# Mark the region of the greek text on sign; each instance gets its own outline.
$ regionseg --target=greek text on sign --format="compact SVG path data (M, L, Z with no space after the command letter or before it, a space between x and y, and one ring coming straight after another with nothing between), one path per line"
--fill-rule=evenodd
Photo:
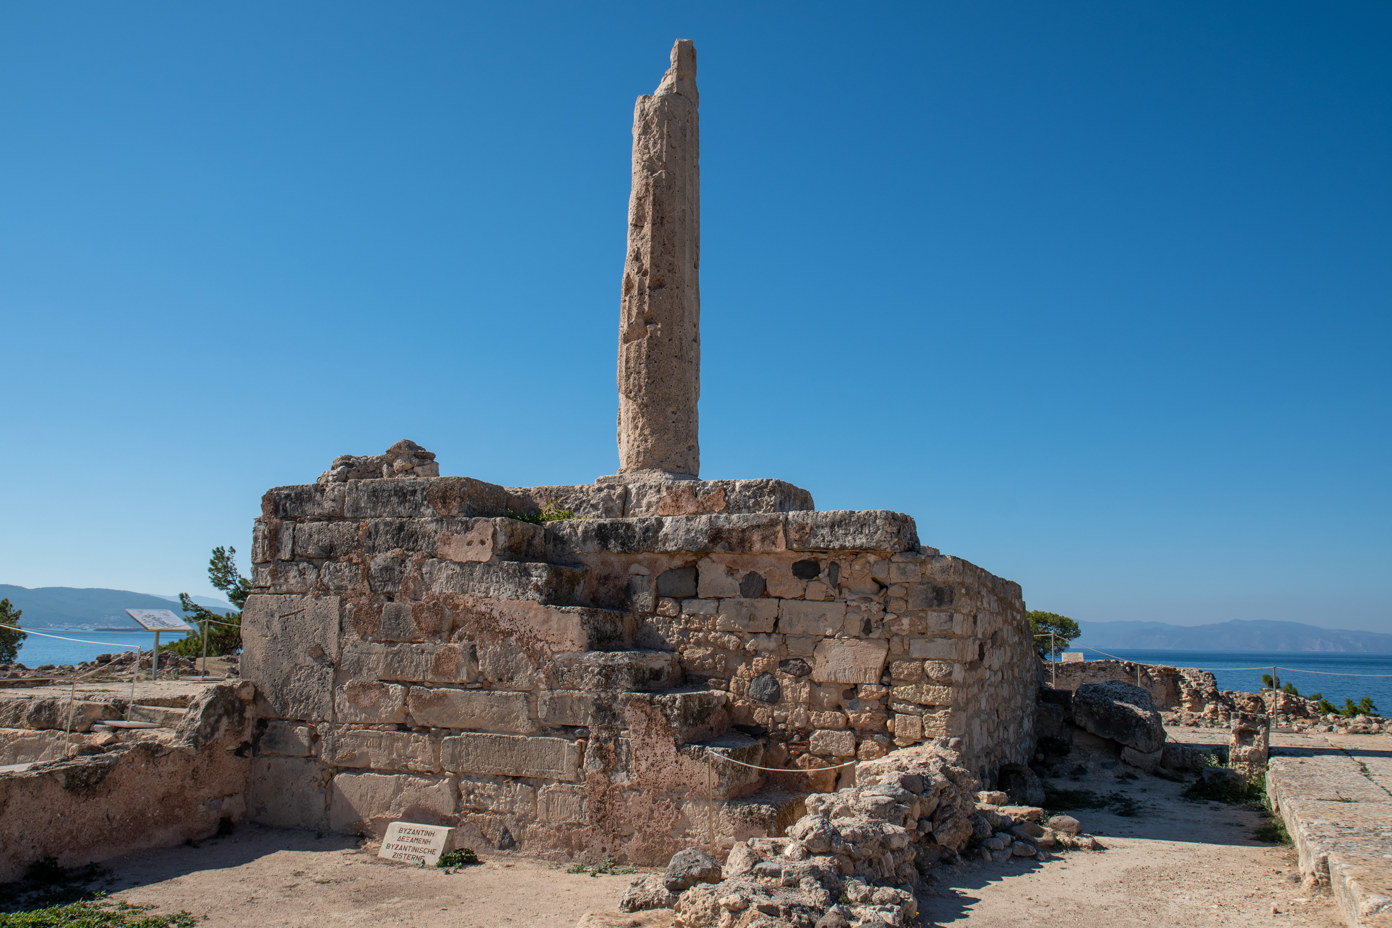
M444 851L454 829L449 827L418 824L397 821L389 824L378 855L381 858L430 866L434 866Z

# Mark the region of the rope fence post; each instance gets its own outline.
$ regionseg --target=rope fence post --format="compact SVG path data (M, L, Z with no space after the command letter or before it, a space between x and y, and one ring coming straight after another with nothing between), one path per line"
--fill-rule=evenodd
M1056 688L1056 675L1058 656L1055 634L1051 631L1050 636L1050 652L1051 688Z
M70 691L69 708L65 730L65 751L68 756L72 756L74 749L72 744L71 733L75 707L75 697L76 675L70 679Z

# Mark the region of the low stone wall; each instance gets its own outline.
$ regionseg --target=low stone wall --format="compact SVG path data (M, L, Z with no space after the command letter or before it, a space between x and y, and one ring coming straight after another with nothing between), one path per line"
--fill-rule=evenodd
M1151 665L1119 660L1093 660L1044 665L1044 680L1053 688L1072 692L1085 683L1122 682L1141 687L1149 693L1157 709L1202 712L1205 706L1216 701L1218 692L1213 674L1202 670L1161 665Z
M60 866L73 867L140 850L169 846L215 834L221 819L240 820L244 813L244 796L250 768L249 715L235 685L214 686L191 707L171 743L144 741L113 746L101 753L37 765L24 771L0 773L0 883L20 878L33 861L52 856Z
M686 843L729 845L744 837L772 833L796 811L796 794L835 788L842 765L939 736L961 736L965 763L988 780L1002 763L1026 761L1033 747L1033 700L1038 681L1019 586L919 544L912 518L890 512L815 512L805 491L777 481L704 481L510 489L460 477L332 480L267 492L253 544L254 591L245 610L243 674L261 690L249 814L261 822L377 835L395 818L456 825L463 841L544 853L661 862ZM770 777L735 762L790 770ZM535 525L541 511L568 517Z

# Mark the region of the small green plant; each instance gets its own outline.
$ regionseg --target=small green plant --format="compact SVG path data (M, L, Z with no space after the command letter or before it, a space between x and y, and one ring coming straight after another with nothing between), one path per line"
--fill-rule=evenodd
M1225 777L1200 775L1181 795L1184 799L1196 802L1206 801L1233 804L1260 802L1265 799L1264 779L1260 777L1250 782L1245 782L1239 777L1233 776ZM1223 764L1209 765L1218 769L1225 769Z
M183 911L171 915L151 914L155 905L133 905L123 902L110 902L100 897L83 901L0 915L0 928L195 928L201 919Z
M570 520L578 518L573 510L565 509L553 502L546 502L537 513L520 513L513 510L507 510L504 516L516 520L536 524L545 524L550 522Z
M464 867L478 865L482 862L471 848L466 847L444 852L437 861L436 867L443 869L448 873L454 873Z
M596 864L588 865L579 862L567 869L566 873L578 874L587 873L592 877L597 877L601 875L627 875L639 872L636 867L621 865L609 857Z

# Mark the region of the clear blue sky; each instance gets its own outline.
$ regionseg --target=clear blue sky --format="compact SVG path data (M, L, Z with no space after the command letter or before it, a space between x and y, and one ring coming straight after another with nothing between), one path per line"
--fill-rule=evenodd
M1389 345L1392 289L1392 4L1100 2L579 4L335 3L10 3L0 6L0 316L3 326L0 582L205 593L208 549L230 542L245 559L263 490L313 480L338 453L377 453L406 436L437 452L443 471L513 485L587 482L616 470L614 371L634 96L655 89L675 37L696 40L702 108L703 477L781 477L812 490L820 508L889 508L915 515L923 541L1022 583L1029 605L1087 620L1215 621L1266 617L1388 632L1392 625Z

